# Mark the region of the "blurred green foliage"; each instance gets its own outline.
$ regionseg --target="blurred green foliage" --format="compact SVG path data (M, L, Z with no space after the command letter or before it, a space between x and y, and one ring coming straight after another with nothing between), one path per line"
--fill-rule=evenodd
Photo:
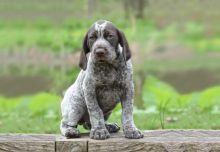
M13 24L5 23L1 23L0 30L0 46L1 50L8 50L13 49L26 50L23 48L31 48L36 47L41 49L41 50L57 52L62 51L76 51L81 49L81 45L84 35L87 31L87 30L93 22L93 19L88 19L86 22L81 20L71 19L73 20L68 20L59 26L48 21L36 21L30 24L17 22ZM156 43L160 43L172 40L176 40L187 45L195 51L197 52L218 51L220 50L220 38L217 34L211 37L207 37L203 25L197 23L191 22L186 22L181 30L175 24L171 24L161 29L160 29L153 23L149 21L143 20L137 20L134 25L130 25L130 20L125 20L121 21L116 19L114 23L116 25L124 31L130 41L135 42L141 42L145 43L152 39L156 41Z
M0 54L4 51L28 51L32 48L37 48L43 52L48 51L53 53L66 52L75 52L80 50L83 38L88 29L94 21L103 17L108 20L113 21L115 25L124 31L130 44L135 43L140 43L143 51L149 42L156 44L163 44L174 41L187 46L193 51L201 54L210 51L220 51L220 46L219 25L217 21L219 7L213 2L199 2L195 0L191 2L179 1L176 4L171 1L151 1L150 5L146 6L145 17L142 19L133 19L128 14L127 18L122 4L115 0L109 0L99 1L92 15L89 14L87 0L81 0L60 1L40 0L36 1L20 0L19 3L5 0L1 0L0 11L1 16L0 29ZM148 76L143 85L142 96L144 103L142 109L134 108L134 118L138 127L142 129L181 128L188 128L220 129L219 121L220 111L220 86L214 86L202 91L185 94L180 93L170 85L161 81L153 76ZM48 69L48 67L38 67L24 68L22 65L16 64L5 68L0 68L0 74L23 75L47 75L53 82L53 86L50 93L40 93L35 95L16 97L6 97L0 96L0 132L50 133L58 133L60 120L60 106L61 96L55 93L60 92L76 79L79 69L75 68L70 70L54 69ZM179 61L151 61L147 64L143 64L140 70L147 71L174 69L176 70L205 68L208 69L219 69L219 59L207 58L203 56L196 59ZM118 105L110 118L110 121L120 123L121 114L120 105Z
M218 105L220 105L219 96L220 87L216 87L210 88L201 92L197 92L189 94L180 94L171 86L160 81L156 78L151 76L145 81L143 93L144 95L144 107L142 110L134 108L134 118L137 126L143 129L177 128L194 128L215 129L219 129L218 117L220 116L220 110ZM59 133L59 124L61 119L60 114L60 107L61 97L53 94L45 93L40 93L32 96L24 96L12 98L0 97L0 132L22 132L29 133L27 132L38 133ZM120 103L115 109L109 121L121 124L121 107ZM85 131L81 126L80 130L84 132ZM165 116L161 118L161 113ZM163 121L163 126L161 125L161 121Z
M152 76L149 76L146 80L144 84L143 93L143 99L145 104L145 108L154 105L158 108L158 110L161 105L165 105L167 106L163 108L168 111L172 111L174 109L184 110L190 107L194 107L195 106L202 111L215 111L220 108L218 105L220 105L220 96L219 91L220 93L220 87L218 86L209 88L200 92L195 92L187 94L181 94L176 91L173 87L159 80Z

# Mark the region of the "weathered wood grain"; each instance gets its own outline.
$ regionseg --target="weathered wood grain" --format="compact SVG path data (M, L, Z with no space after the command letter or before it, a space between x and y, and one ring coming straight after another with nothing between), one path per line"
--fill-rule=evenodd
M56 152L87 152L88 136L89 135L85 136L85 135L80 138L72 139L66 139L65 137L61 136L57 136L56 139Z
M55 152L55 137L52 135L33 135L15 134L7 134L3 135L0 135L0 152Z
M121 136L121 134L118 138L117 135L113 135L113 137L105 141L89 140L88 145L88 152L122 152L120 151L127 152L139 151L142 152L220 152L220 131L195 130L160 130L158 131L147 131L143 134L146 136L142 139L136 139L138 140L130 139L126 139Z
M146 137L169 137L167 136L172 137L185 137L183 136L188 137L220 137L220 130L198 130L200 129L195 130L191 129L186 130L180 129L172 130L166 129L168 130L149 130L144 132Z
M89 138L88 134L83 134L81 138L73 139L66 139L65 137L58 135L42 135L8 134L0 134L0 152L133 152L137 151L144 152L220 152L220 131L206 130L155 130L153 131L145 131L144 133L145 137L142 139L125 139L123 133L111 134L111 138L106 140L94 140Z

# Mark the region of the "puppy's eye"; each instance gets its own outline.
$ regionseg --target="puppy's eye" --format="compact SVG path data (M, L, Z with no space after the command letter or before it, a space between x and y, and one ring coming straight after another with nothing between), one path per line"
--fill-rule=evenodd
M112 39L114 36L115 35L109 34L107 35L107 39Z
M94 35L93 35L88 38L91 40L96 40L97 37Z

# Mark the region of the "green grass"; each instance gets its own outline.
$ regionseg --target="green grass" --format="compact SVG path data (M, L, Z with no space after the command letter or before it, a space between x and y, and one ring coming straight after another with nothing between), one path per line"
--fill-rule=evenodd
M130 44L135 43L140 44L141 50L146 50L148 42L159 45L174 41L189 47L192 50L197 53L196 59L180 60L150 61L141 68L148 69L145 71L180 70L205 68L210 69L219 69L219 58L207 57L204 52L216 51L220 51L220 40L218 24L213 24L206 27L205 24L198 22L193 22L188 19L179 25L175 24L170 24L160 27L160 24L168 15L164 13L165 18L158 18L154 14L161 14L167 7L158 7L155 12L155 7L150 7L145 10L148 11L145 19L133 21L128 18L124 19L124 13L122 4L117 1L100 1L96 11L93 16L88 18L86 8L87 1L75 1L61 2L57 0L51 4L49 0L43 1L46 3L23 0L18 3L13 3L5 0L1 0L2 4L0 7L1 20L0 25L0 54L4 51L27 51L31 48L37 48L43 52L48 51L55 53L60 52L75 52L80 50L84 36L91 24L98 19L103 18L111 21L121 29L125 34ZM220 129L220 123L219 119L220 113L220 94L220 86L215 86L199 92L194 92L187 94L179 94L173 87L151 76L144 81L143 97L144 105L143 109L134 109L134 118L138 127L142 129L194 128L213 129ZM16 65L12 68L0 69L0 73L12 74L34 75L40 73L49 76L53 81L53 87L50 93L41 93L31 96L24 96L11 98L0 96L0 133L8 132L41 133L58 133L60 120L60 105L61 97L54 93L59 92L75 79L79 69L68 70L63 73L59 71L45 69L40 71L28 68L24 68L20 65ZM121 123L121 114L119 105L114 111L109 121ZM186 9L181 10L178 10L177 14L185 10L186 14L192 14ZM205 6L199 13L204 13ZM59 11L54 11L54 8L59 8ZM113 6L114 11L108 6ZM205 19L203 14L200 15ZM156 4L161 5L157 1ZM193 13L195 9L193 6ZM208 22L213 19L205 21ZM84 131L81 127L81 131Z
M0 119L0 132L28 132L41 133L39 132L49 133L56 132L58 125L59 117L60 113L59 108L61 98L59 96L47 94L48 93L41 93L34 96L25 96L14 98L7 98L1 97L0 100L0 112L1 110Z
M90 25L98 18L94 17L86 21L82 20L78 20L74 19L68 20L60 25L55 24L49 21L36 21L32 23L25 23L15 22L12 24L7 23L2 23L0 27L0 51L7 50L26 50L29 48L39 48L43 51L51 51L55 52L64 51L76 51L81 49L82 42L85 34ZM218 34L214 35L211 37L207 37L205 32L205 28L201 25L193 22L188 22L183 25L183 29L179 32L178 26L174 24L169 25L162 29L157 28L157 26L152 22L148 20L137 20L132 26L129 21L123 20L123 21L113 18L109 17L119 28L123 30L128 38L129 42L137 42L143 44L143 48L147 41L154 41L156 44L165 43L169 41L177 41L189 47L193 50L197 52L220 51L220 38Z
M165 111L169 111L171 112L176 110L180 110L185 111L183 110L189 109L193 107L201 111L217 112L216 111L216 109L219 109L220 101L220 93L219 95L220 90L220 86L217 86L209 88L200 92L194 92L187 94L181 94L176 91L173 87L165 83L160 81L154 77L150 76L146 79L146 80L144 84L143 93L144 107L146 108L150 106L155 105L159 110L164 109Z
M140 109L134 108L134 119L137 126L142 129L189 129L195 128L200 129L220 129L220 123L219 119L220 113L220 98L219 94L220 88L219 86L213 87L203 91L189 94L180 94L170 86L153 77L149 77L144 84L143 100L144 98L144 108ZM60 106L61 97L53 94L45 93L40 93L32 96L25 96L10 98L0 97L0 133L4 133L8 132L15 133L59 133L59 124L61 119ZM116 122L121 126L121 107L119 103L109 120L109 122ZM86 132L81 126L80 131Z
M4 29L0 29L0 36L3 37L0 43L0 48L5 49L11 49L26 50L23 48L40 48L47 51L47 50L55 52L63 50L68 51L73 51L81 48L81 44L79 41L83 39L83 34L81 34L86 32L81 30L74 31L76 30L67 30L60 28L52 28L45 30L40 29L36 28L28 28L22 29L10 28L6 28Z
M155 44L164 43L168 41L178 41L188 46L197 52L220 51L220 41L218 23L218 6L214 3L209 3L210 7L207 8L206 3L192 2L180 2L175 4L175 6L181 8L177 10L172 10L173 3L170 1L153 2L153 1L146 5L144 14L145 18L141 20L135 20L130 17L125 17L126 13L124 10L124 6L122 1L110 0L99 1L94 4L95 5L93 13L88 12L88 0L66 0L61 2L57 0L52 1L48 0L41 0L35 1L21 0L17 3L12 1L0 0L0 16L1 20L0 25L0 52L4 50L8 51L13 50L28 50L28 48L37 47L44 51L51 51L55 52L64 51L76 51L80 49L83 38L90 25L95 21L99 19L106 19L111 21L124 31L130 43L134 42L143 43L142 47L144 47L148 41L155 41ZM175 18L171 17L169 16L175 13ZM129 12L134 15L134 11ZM198 13L194 14L196 9ZM115 11L111 11L113 7ZM165 4L167 5L161 8Z
M218 118L219 118L220 114L213 114L209 112L198 112L193 109L190 110L189 110L178 112L171 112L173 113L168 112L164 112L164 116L161 120L161 115L158 111L158 113L149 113L143 110L134 110L134 120L137 127L144 130L159 129L220 129L220 122ZM118 112L113 114L108 121L112 122L116 122L121 125L121 114L122 113Z

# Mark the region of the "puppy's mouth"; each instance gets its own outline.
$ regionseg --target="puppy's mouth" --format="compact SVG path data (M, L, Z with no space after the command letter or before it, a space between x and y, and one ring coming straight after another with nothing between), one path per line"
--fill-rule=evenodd
M96 58L96 63L101 63L99 64L103 63L106 63L107 61L105 59L101 58L97 59Z
M96 60L100 60L101 61L106 60L106 59L105 55L95 55Z

